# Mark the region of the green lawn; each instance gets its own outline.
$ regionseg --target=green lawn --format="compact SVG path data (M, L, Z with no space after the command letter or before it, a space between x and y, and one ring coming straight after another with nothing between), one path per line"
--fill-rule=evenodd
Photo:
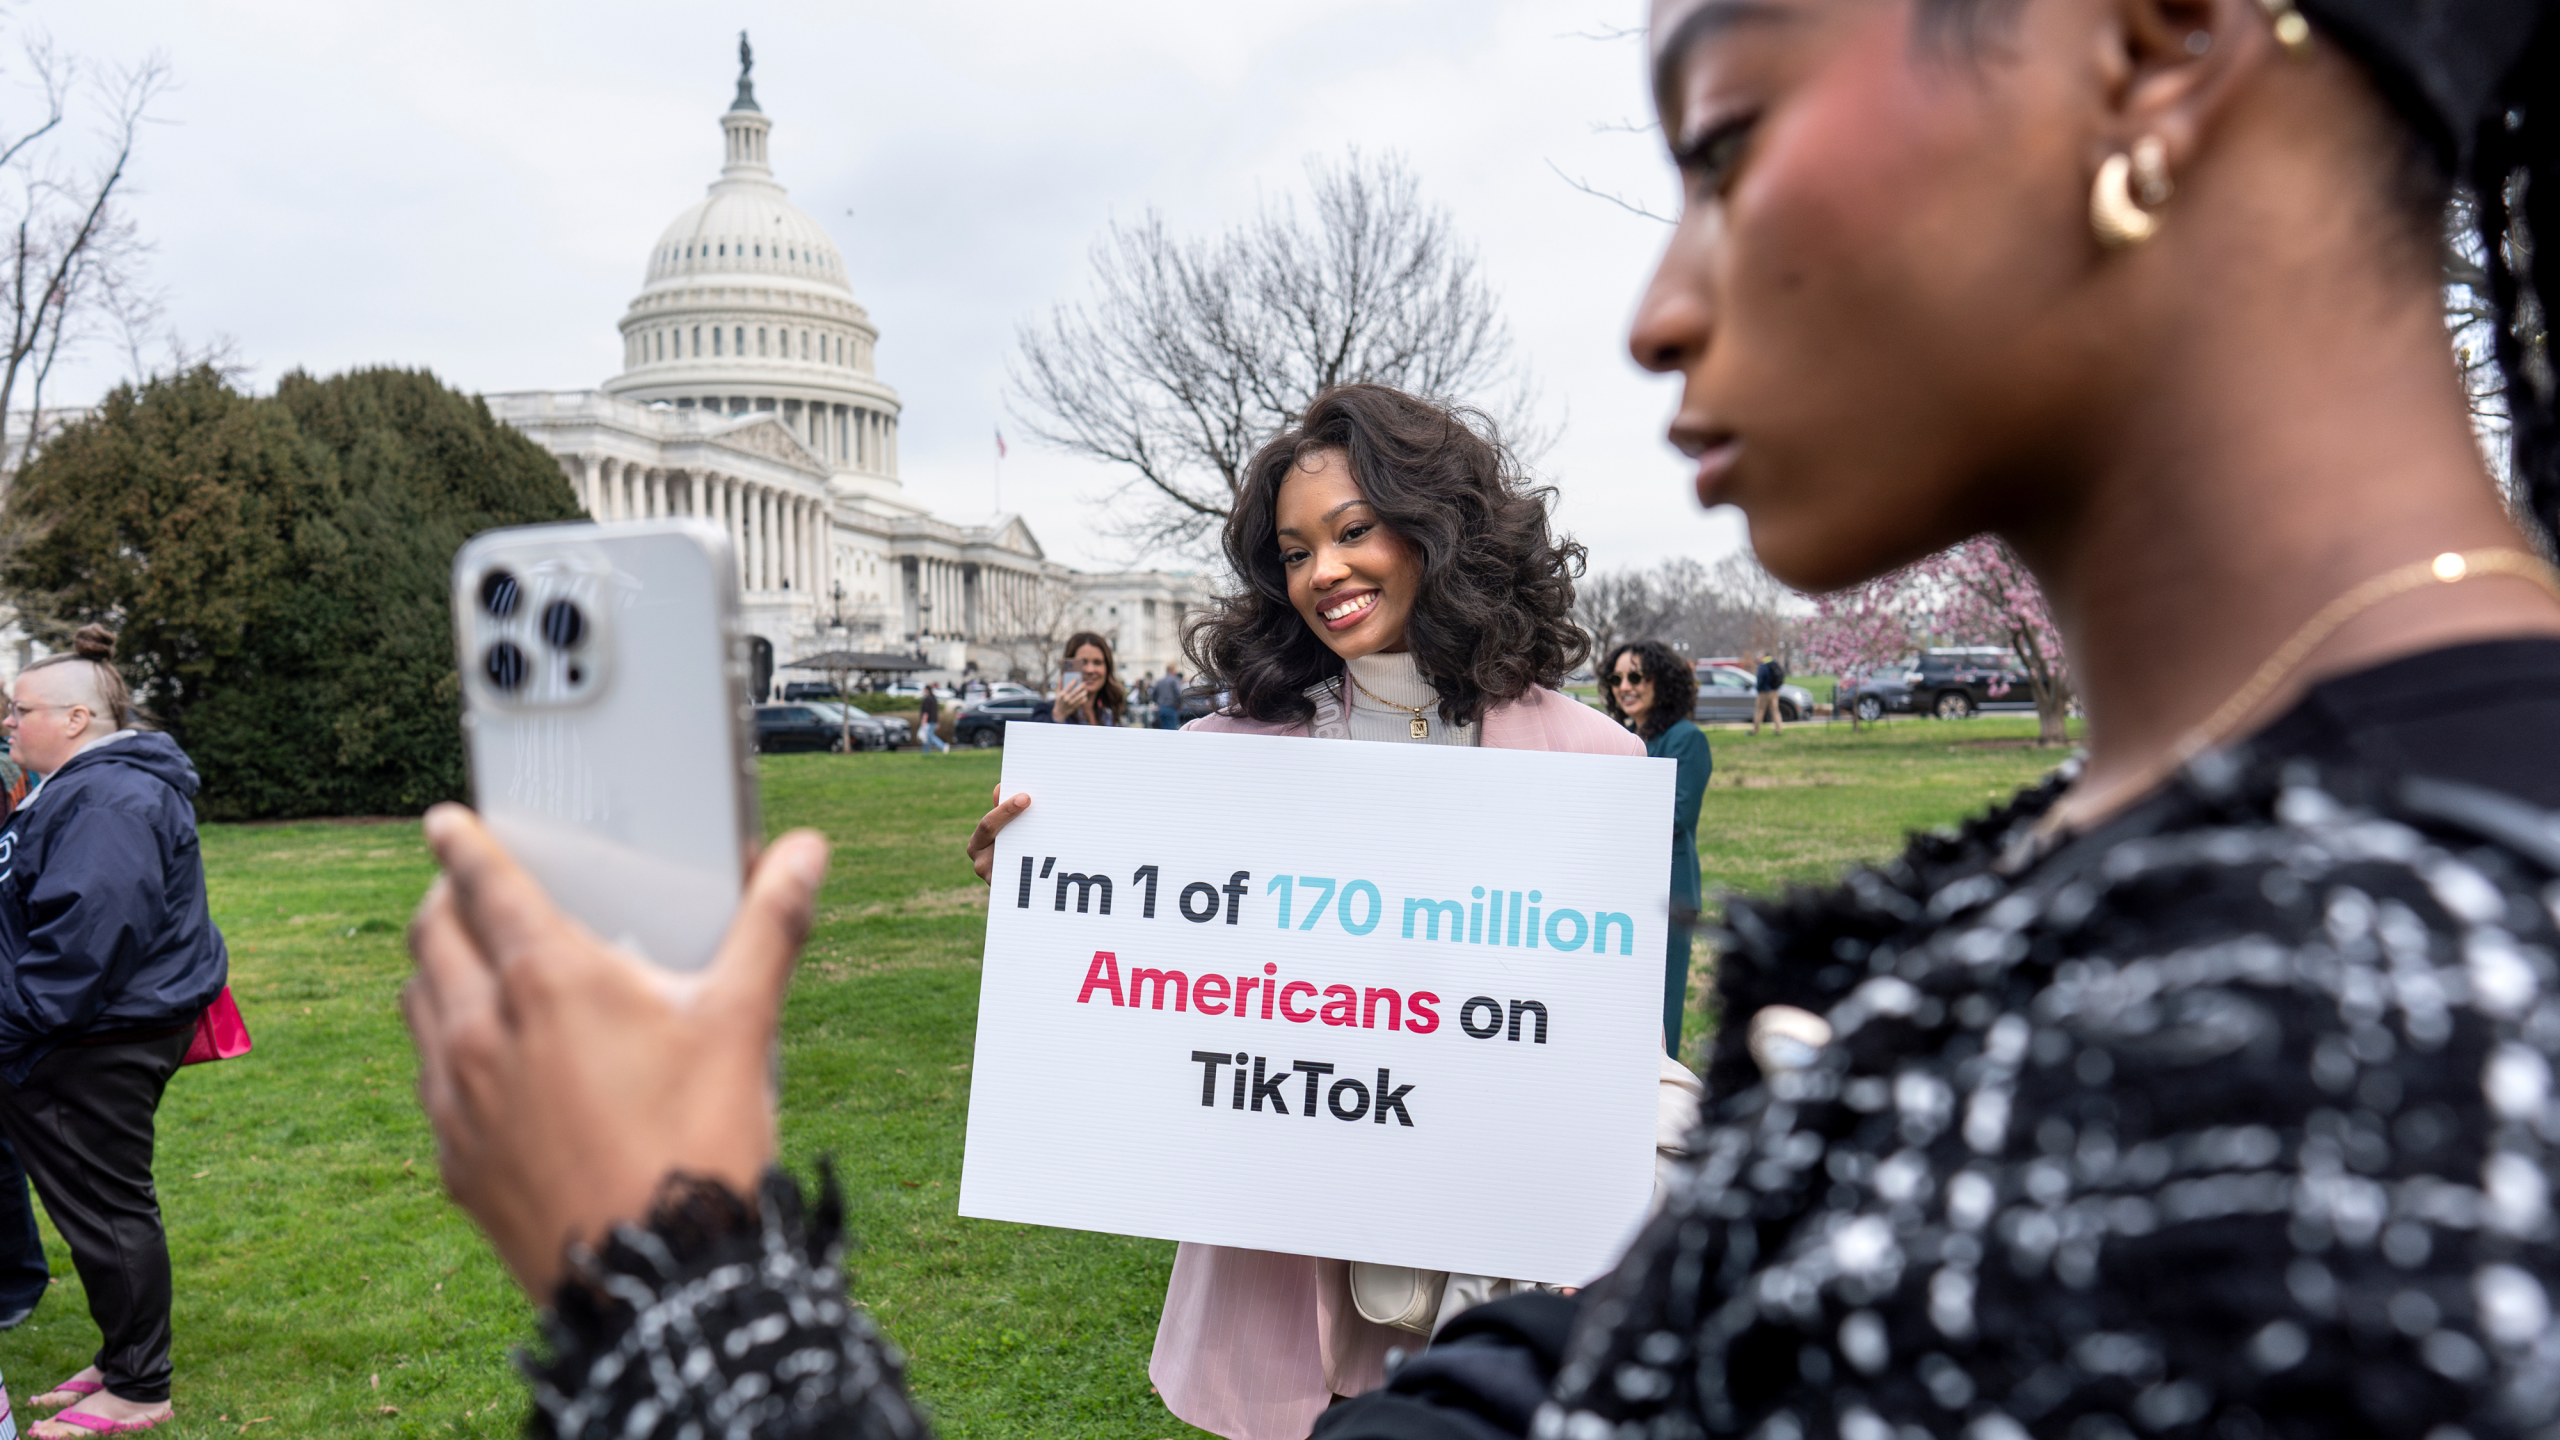
M532 1334L532 1315L436 1183L431 1139L411 1097L412 1063L394 999L408 968L401 927L430 876L414 823L208 826L203 834L215 915L234 949L234 986L258 1043L253 1057L181 1072L163 1109L158 1175L177 1268L178 1424L159 1433L186 1436L508 1435L523 1408L507 1355ZM1144 1369L1172 1246L1160 1242L960 1220L955 1214L985 892L967 872L960 846L995 778L999 756L902 754L768 759L764 804L771 829L815 824L837 840L836 866L786 1020L784 1148L795 1166L834 1155L850 1197L857 1292L912 1356L916 1383L948 1437L1160 1437L1187 1434L1151 1397ZM1987 718L1958 723L1904 722L1852 736L1847 726L1794 726L1784 737L1711 731L1718 766L1700 832L1709 887L1820 879L1848 860L1889 853L1905 829L1943 823L2034 777L2060 757L2023 747L2032 719ZM22 1398L81 1367L97 1342L67 1255L47 1230L58 1283L33 1321L0 1338L0 1369Z

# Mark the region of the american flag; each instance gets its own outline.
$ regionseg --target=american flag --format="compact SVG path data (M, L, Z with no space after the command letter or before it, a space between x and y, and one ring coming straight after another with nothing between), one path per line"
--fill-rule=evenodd
M1000 459L1008 457L1008 448L1000 429L996 429L995 434L995 441Z

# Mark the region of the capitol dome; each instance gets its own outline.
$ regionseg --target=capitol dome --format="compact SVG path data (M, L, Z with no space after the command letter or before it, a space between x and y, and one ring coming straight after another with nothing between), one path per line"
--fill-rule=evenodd
M731 107L721 118L726 161L704 199L687 208L662 232L647 261L645 284L622 319L626 368L603 388L622 398L726 415L771 413L851 489L895 488L898 397L873 371L877 330L853 295L841 253L822 225L792 202L769 166L770 122L756 101L748 74L742 71Z

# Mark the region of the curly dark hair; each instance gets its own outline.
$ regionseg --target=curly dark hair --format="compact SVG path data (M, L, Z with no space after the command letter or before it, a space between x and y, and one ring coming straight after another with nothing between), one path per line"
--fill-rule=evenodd
M1558 682L1589 655L1589 639L1572 618L1575 579L1583 572L1584 547L1549 530L1552 487L1532 485L1481 412L1443 406L1379 384L1337 386L1317 397L1297 424L1266 443L1249 464L1224 531L1223 545L1240 593L1220 597L1185 627L1184 646L1204 691L1232 691L1231 713L1267 722L1304 723L1315 713L1308 689L1342 675L1344 665L1291 604L1278 541L1276 509L1282 483L1310 455L1338 450L1382 524L1418 552L1422 573L1405 637L1420 674L1440 695L1439 715L1452 726L1478 722L1488 708Z
M1694 666L1660 641L1648 640L1622 643L1612 649L1599 668L1599 678L1608 714L1622 723L1629 722L1618 701L1614 678L1622 657L1632 654L1653 686L1654 701L1640 724L1630 727L1649 742L1679 721L1693 717L1697 686Z

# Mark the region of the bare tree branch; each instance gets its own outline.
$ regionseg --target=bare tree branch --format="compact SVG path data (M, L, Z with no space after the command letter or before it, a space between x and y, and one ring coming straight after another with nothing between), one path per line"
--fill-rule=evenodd
M31 410L28 432L16 440L21 459L43 438L44 387L60 361L98 333L128 332L128 353L138 355L129 333L158 320L158 298L142 288L138 270L148 250L119 208L142 126L171 83L167 62L157 54L123 70L95 72L57 53L47 39L38 35L23 42L25 61L43 98L43 117L15 139L0 140L0 175L17 198L0 206L7 247L0 260L0 455L10 448L9 416L22 384L28 386ZM95 155L85 164L64 150L71 95L86 89L102 115Z
M1009 407L1024 431L1043 444L1117 468L1124 476L1109 528L1138 552L1203 553L1212 546L1255 450L1334 384L1371 381L1490 412L1517 447L1533 439L1524 421L1533 404L1492 289L1444 211L1426 203L1412 174L1397 160L1368 161L1355 150L1337 165L1309 164L1309 196L1268 206L1251 221L1207 239L1174 236L1154 211L1136 223L1114 224L1092 253L1093 295L1021 328L1009 377Z
M1638 202L1631 201L1614 193L1601 190L1565 172L1550 159L1546 162L1551 170L1568 185L1585 194L1608 202L1639 216L1665 224L1677 224L1676 217L1659 214Z

